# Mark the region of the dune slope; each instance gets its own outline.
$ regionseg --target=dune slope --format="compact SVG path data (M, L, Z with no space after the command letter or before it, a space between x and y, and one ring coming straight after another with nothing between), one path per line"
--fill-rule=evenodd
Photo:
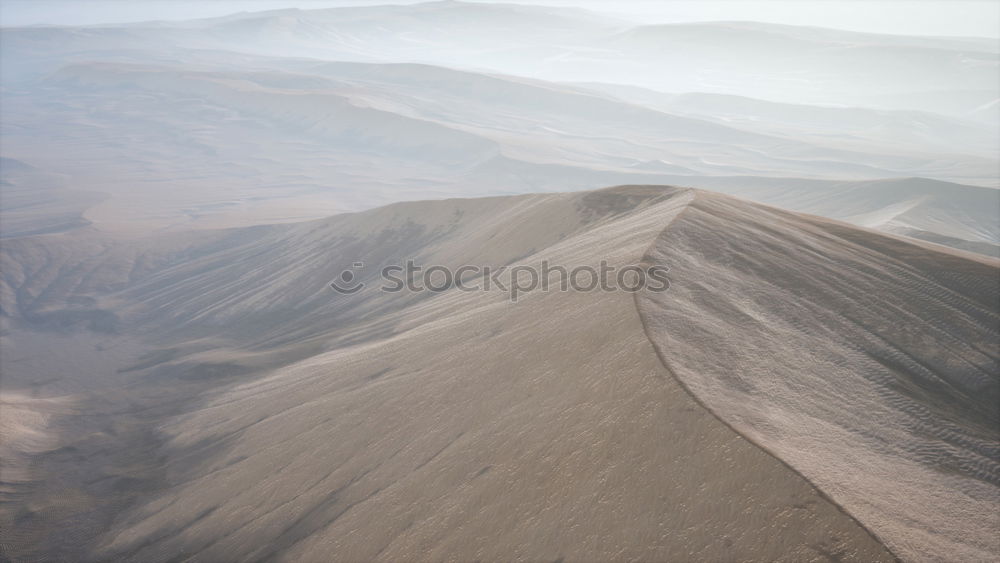
M120 376L131 382L125 397L146 431L117 432L102 443L130 473L107 475L109 465L98 447L78 468L81 492L99 482L130 501L110 507L83 506L45 522L43 510L31 523L41 529L74 531L86 558L164 562L182 553L192 560L439 560L443 559L690 560L892 560L888 551L805 480L725 426L697 404L664 370L643 330L631 293L536 291L511 304L505 293L448 291L433 295L389 295L374 291L339 297L330 292L324 273L361 251L373 268L407 255L443 263L536 263L544 258L564 266L636 263L669 219L684 209L694 191L635 187L584 193L411 203L301 225L239 231L185 248L183 260L168 260L155 271L136 271L130 284L95 300L116 312L126 331L137 322L148 331L148 341L173 352L133 366ZM194 355L220 363L298 354L298 360L251 378L199 373L186 348L214 335L238 340ZM109 533L78 534L81 513L92 517L99 510L114 510ZM88 283L57 284L28 270L20 283L46 279L47 307L58 309L57 286L88 287ZM54 504L43 466L30 507ZM157 418L165 391L150 391L158 384L168 389L175 411ZM19 551L45 556L43 539ZM157 474L143 477L141 467L154 455ZM192 382L214 377L219 381L213 391ZM198 391L187 402L176 399L183 389ZM162 441L151 455L149 434ZM90 407L80 398L81 412L106 412ZM154 329L148 314L168 325ZM301 347L303 339L314 343L308 354Z
M17 238L4 246L6 353L16 358L52 318L81 319L63 339L80 338L85 353L11 364L10 380L33 393L33 416L46 418L48 456L14 451L32 470L17 477L20 500L0 512L12 531L3 535L14 557L167 561L182 554L191 560L439 560L443 559L872 561L950 552L975 558L989 552L990 507L997 502L995 366L996 261L691 189L629 186L589 192L405 203L318 221L113 243L102 233ZM554 291L525 293L513 304L504 291L383 294L373 278L382 266L408 259L446 265L624 265L653 261L670 266L671 289L664 293ZM354 295L337 295L326 284L358 258L366 261L358 279L370 285ZM72 420L42 400L72 392ZM51 373L72 373L71 381L51 381ZM942 511L933 522L925 500Z
M794 214L702 193L657 237L648 259L670 266L674 283L669 293L643 294L636 300L651 338L665 364L699 400L739 432L794 467L855 516L905 560L988 560L998 552L997 538L1000 474L998 428L1000 397L997 342L1000 283L996 260L941 250L814 217Z

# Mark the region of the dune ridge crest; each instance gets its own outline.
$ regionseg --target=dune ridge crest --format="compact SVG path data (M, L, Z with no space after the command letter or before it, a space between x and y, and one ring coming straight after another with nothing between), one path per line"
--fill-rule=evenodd
M999 261L806 216L700 191L660 233L647 252L646 261L670 267L672 286L668 293L636 293L636 304L644 329L666 370L701 404L724 423L809 481L901 558L911 560L985 559L999 547L993 534L999 521L994 509L1000 497L1000 439L997 432L997 359ZM871 479L855 475L852 468L870 467Z

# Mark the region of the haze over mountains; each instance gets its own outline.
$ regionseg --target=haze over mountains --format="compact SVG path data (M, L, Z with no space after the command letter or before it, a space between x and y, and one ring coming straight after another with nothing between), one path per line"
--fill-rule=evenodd
M986 104L995 100L996 40L965 38L914 38L744 22L640 26L575 9L443 1L412 5L308 10L294 9L242 14L183 23L122 24L84 28L71 33L57 27L40 30L46 43L53 39L65 40L64 46L111 50L120 47L168 56L175 48L220 49L242 53L375 62L419 62L493 70L551 80L596 80L649 87L667 91L712 91L785 101L860 105L861 101L906 94L910 100L897 100L894 104L955 104L962 94Z
M71 175L75 190L107 194L101 203L79 210L84 219L111 228L222 226L312 218L407 199L585 189L623 183L700 184L690 176L753 176L856 180L916 177L997 187L997 46L994 40L901 37L745 23L636 27L579 10L510 5L433 2L419 5L260 12L189 22L5 29L2 36L5 156L52 173ZM161 190L163 177L171 178L171 190Z
M0 401L0 561L546 560L561 561L985 561L1000 556L1000 174L1000 46L996 39L896 36L748 22L643 25L577 9L445 1L411 5L258 12L179 22L4 28L0 32ZM409 261L444 266L659 266L668 269L668 291L532 291L513 302L504 291L380 291L380 270ZM347 270L365 287L349 295L329 287Z

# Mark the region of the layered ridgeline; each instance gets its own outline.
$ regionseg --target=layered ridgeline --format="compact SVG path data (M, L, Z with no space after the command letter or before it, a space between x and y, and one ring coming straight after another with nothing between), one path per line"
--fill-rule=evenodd
M111 25L8 28L0 29L0 77L4 93L0 129L3 138L3 236L71 230L90 223L109 231L230 227L314 219L400 201L589 189L621 184L669 184L711 189L738 188L741 197L809 213L851 207L853 214L893 215L927 191L921 180L901 200L864 208L874 198L839 183L918 178L996 188L998 183L997 44L992 40L891 36L788 26L728 22L640 27L581 11L497 4L434 2L419 5L271 11L202 20ZM930 240L979 251L994 252L1000 229L981 226L982 202L960 209L945 201L945 216L918 227ZM760 197L741 180L751 177L771 188L770 178L803 179ZM832 199L816 209L793 205L821 191ZM973 239L944 232L972 221ZM925 215L935 216L939 198L918 202ZM996 190L984 190L975 201L996 197Z
M181 22L152 22L74 27L15 28L4 30L4 45L10 56L3 78L36 77L52 71L67 52L76 60L176 60L183 51L226 51L243 55L296 57L365 62L415 62L500 72L554 81L601 81L674 92L702 92L748 96L784 102L927 110L957 115L996 110L986 107L997 99L998 44L990 38L911 37L751 22L710 22L664 25L640 25L581 10L548 7L442 1L411 5L268 11Z
M436 560L440 559L877 560L987 556L994 552L997 446L996 411L997 261L695 190L659 187L624 187L589 192L408 203L306 223L122 240L94 231L10 239L3 247L5 398L20 415L4 407L5 459L19 460L14 473L4 466L4 544L10 556L148 561L242 559ZM512 303L503 291L381 292L376 277L381 267L410 259L423 264L532 265L665 264L672 287L663 293L533 291ZM336 294L327 284L359 260L358 279L369 285L353 295ZM57 339L66 352L36 353Z
M731 111L746 117L731 124L702 115L678 115L576 87L420 65L357 64L259 58L248 61L215 53L199 64L175 65L87 63L66 66L32 86L7 92L4 106L3 237L72 230L90 224L107 231L213 227L297 221L380 205L397 199L558 191L628 183L666 183L719 190L773 205L830 217L987 254L995 254L1000 231L995 210L1000 203L1000 190L913 177L913 175L995 183L995 128L930 115L837 108L781 107L787 118L739 105ZM713 105L706 113L731 114ZM880 121L896 133L882 135Z

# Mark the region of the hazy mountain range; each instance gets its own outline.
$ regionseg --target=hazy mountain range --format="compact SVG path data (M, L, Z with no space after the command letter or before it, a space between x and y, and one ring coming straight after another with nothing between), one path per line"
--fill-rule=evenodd
M70 174L75 190L105 193L106 200L82 213L91 222L164 227L197 224L213 226L311 218L408 199L594 188L621 183L699 183L671 176L770 176L848 180L918 177L997 187L997 47L989 40L908 38L757 24L694 24L637 29L578 10L438 2L418 5L252 13L192 22L5 29L2 36L5 156L56 174ZM735 63L753 77L733 86L704 79L714 73L736 80ZM794 69L805 60L823 78L811 78ZM896 76L903 71L935 84L918 84ZM672 92L698 92L676 95L641 89L652 86ZM828 107L802 106L802 102L836 104ZM884 109L846 107L861 102ZM844 90L865 98L847 99Z

